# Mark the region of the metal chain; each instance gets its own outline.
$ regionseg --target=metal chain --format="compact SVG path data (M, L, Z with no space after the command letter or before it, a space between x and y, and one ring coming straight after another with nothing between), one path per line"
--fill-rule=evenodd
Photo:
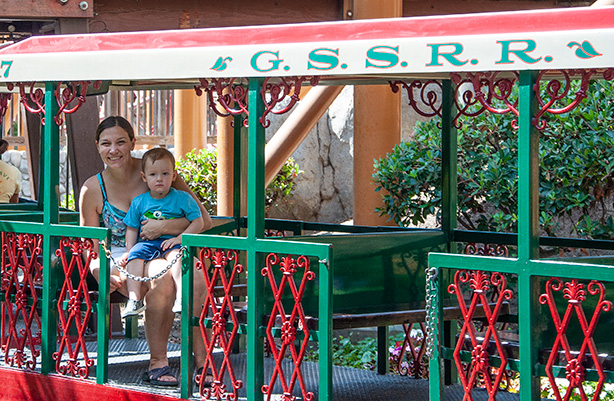
M118 268L118 270L129 278L136 281L143 282L148 282L157 279L161 277L169 271L172 267L183 255L186 250L187 252L187 247L183 246L179 249L179 253L175 256L165 268L155 275L150 277L142 277L134 275L130 273L117 263L111 254L110 250L107 246L105 241L101 241L100 243L104 250L107 257L111 260L112 264Z
M426 268L426 314L425 321L426 331L425 335L426 349L426 355L429 360L431 359L434 347L434 334L435 336L438 322L434 318L435 310L434 310L437 291L438 270L436 267Z

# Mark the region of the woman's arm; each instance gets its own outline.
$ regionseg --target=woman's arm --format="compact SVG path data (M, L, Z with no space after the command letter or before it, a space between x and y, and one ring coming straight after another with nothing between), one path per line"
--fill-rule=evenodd
M170 235L175 236L179 235L188 227L190 223L185 217L167 220L146 219L141 222L140 235L144 240L151 240L156 239L163 235Z
M99 184L94 176L88 179L81 188L79 200L80 226L100 227L100 219L102 195ZM94 278L98 281L99 277L100 262L100 258L90 260L90 271ZM120 278L114 275L110 275L110 293L121 287L121 282ZM96 250L99 249L99 241L92 238L93 244L92 249Z
M202 216L190 222L190 224L184 232L175 237L166 240L162 242L161 246L163 250L165 250L177 244L181 245L182 235L186 233L191 234L197 234L203 231L204 222Z

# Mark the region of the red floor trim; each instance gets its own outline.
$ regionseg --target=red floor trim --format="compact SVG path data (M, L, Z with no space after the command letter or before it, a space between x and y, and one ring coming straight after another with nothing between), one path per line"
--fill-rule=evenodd
M98 400L113 401L176 401L178 398L100 385L91 382L80 380L75 380L57 376L44 376L40 374L14 369L1 368L0 373L0 400L47 401L94 401Z

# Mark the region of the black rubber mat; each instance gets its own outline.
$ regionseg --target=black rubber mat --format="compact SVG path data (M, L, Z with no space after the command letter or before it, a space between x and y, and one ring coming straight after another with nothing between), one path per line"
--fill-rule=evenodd
M333 371L333 392L335 401L358 401L399 400L428 401L428 381L395 375L378 375L376 372L336 366ZM151 387L142 382L142 375L148 366L147 348L144 340L130 340L133 344L110 344L109 385L180 398L180 391L176 388ZM316 401L318 398L318 374L317 363L304 362L301 367L306 388L314 393ZM246 375L246 354L238 354L231 357L235 375L244 382ZM179 360L178 345L169 346L170 356L169 360L171 369L179 378ZM460 385L446 387L445 394L446 400L454 401L463 399L464 393ZM499 391L496 398L501 401L519 401L519 395ZM274 369L274 362L272 358L265 358L264 362L265 378L270 378ZM485 390L475 389L472 397L477 401L488 401L488 394ZM245 381L238 391L239 399L246 397ZM293 394L300 400L302 396L297 380ZM286 359L284 368L288 372L292 372L292 362ZM221 353L215 356L217 367L221 364L223 356ZM274 389L274 394L282 394L282 389L278 382ZM226 374L225 387L231 390L232 386ZM287 373L287 381L291 373ZM196 394L192 399L198 399Z

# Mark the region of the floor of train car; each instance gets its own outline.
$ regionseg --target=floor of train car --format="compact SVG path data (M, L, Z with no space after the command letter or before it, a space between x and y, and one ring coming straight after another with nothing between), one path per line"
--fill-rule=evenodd
M379 375L373 371L335 366L333 370L333 392L335 401L360 401L401 400L428 401L428 381L396 375ZM180 398L179 388L153 387L142 381L142 376L148 367L149 353L143 330L142 318L139 324L139 338L134 339L114 338L109 340L109 358L108 385L116 387ZM318 400L318 368L316 363L303 361L302 372L306 388L314 393L314 399ZM168 342L169 367L179 379L180 363L180 354L179 333L174 333L174 342ZM230 356L236 377L244 381L246 377L246 353L240 353ZM445 397L447 401L463 400L464 393L460 385L446 386ZM264 357L265 378L270 378L274 369L274 361L272 357ZM519 401L519 395L501 391L496 394L499 401ZM482 389L475 389L472 394L475 401L488 401L488 393ZM86 347L89 358L96 360L96 341L86 341ZM213 356L217 367L221 365L223 357L221 350ZM245 382L238 392L239 399L246 400ZM284 368L285 372L292 372L292 360L286 359ZM299 385L297 380L294 393L298 400L302 399ZM274 394L282 394L279 380L274 389ZM225 383L227 390L232 388L226 371ZM95 366L90 371L90 380L95 381ZM195 393L191 399L199 399L194 386ZM40 358L36 368L40 372ZM77 358L82 362L84 357ZM287 381L291 375L287 373ZM176 323L178 328L179 318Z
M428 401L428 381L395 375L380 375L372 371L342 367L333 367L333 389L335 401L358 401L397 400ZM143 338L129 340L121 339L111 339L109 346L109 385L129 389L180 398L179 388L152 387L142 382L142 375L148 365L148 348ZM317 364L312 362L303 362L302 370L306 388L314 392L314 399L318 400ZM237 377L244 380L246 376L246 354L241 353L230 356ZM171 369L179 378L180 362L180 345L170 343L169 348L169 360ZM462 400L464 394L460 384L446 387L446 400L453 401ZM519 401L518 395L499 391L496 398L501 401ZM264 358L265 377L271 377L274 367L273 357ZM488 400L488 393L480 388L473 391L473 398L477 401ZM87 347L90 358L95 358L96 342L88 342ZM239 399L246 399L245 383L238 391ZM220 352L215 354L216 365L220 366L224 354ZM297 380L294 393L298 400L302 399ZM281 386L277 384L273 393L282 394ZM287 367L291 370L292 362L286 359ZM226 388L231 389L230 381L226 381ZM191 399L199 399L196 392ZM91 377L95 376L94 370Z

